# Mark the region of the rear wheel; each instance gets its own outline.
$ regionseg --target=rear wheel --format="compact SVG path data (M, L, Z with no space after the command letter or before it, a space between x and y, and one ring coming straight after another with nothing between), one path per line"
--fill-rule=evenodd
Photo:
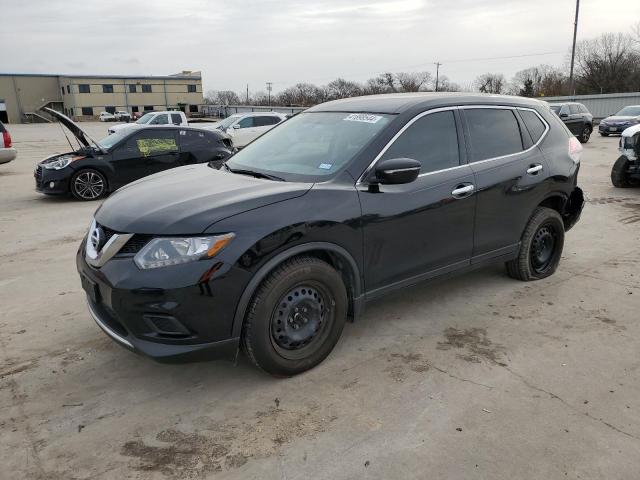
M104 196L107 192L107 183L106 179L102 173L93 169L84 169L77 172L71 179L70 190L74 197L80 200L89 201L98 199Z
M591 132L593 130L587 125L586 124L583 128L581 133L578 137L580 143L586 143L589 141Z
M264 280L252 299L243 328L243 347L251 361L262 370L277 376L291 376L312 368L324 360L335 346L341 334L347 315L347 294L341 275L327 263L314 257L296 257L283 263Z
M528 223L522 236L520 249L518 257L506 263L507 272L513 278L525 281L537 280L548 277L556 271L562 253L564 241L564 226L561 216L553 209L542 207L537 207Z
M611 173L611 180L614 187L621 188L625 188L635 186L637 185L637 182L629 178L628 170L630 162L626 156L620 156L613 165Z

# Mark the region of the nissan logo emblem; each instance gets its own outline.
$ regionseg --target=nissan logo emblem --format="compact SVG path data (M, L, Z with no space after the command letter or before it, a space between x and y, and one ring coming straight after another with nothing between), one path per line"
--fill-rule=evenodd
M100 227L96 227L91 233L89 240L92 246L96 252L100 250L103 244L105 237L104 231Z

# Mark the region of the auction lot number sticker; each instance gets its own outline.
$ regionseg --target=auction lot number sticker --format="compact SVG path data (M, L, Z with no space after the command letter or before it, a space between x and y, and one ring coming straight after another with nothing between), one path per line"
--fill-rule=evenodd
M345 121L351 121L369 123L376 123L383 117L376 115L364 113L353 113L344 118Z

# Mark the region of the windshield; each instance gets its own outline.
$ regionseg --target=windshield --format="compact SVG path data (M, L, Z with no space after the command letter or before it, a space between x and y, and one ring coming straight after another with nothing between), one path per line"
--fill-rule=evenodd
M233 115L226 118L220 122L219 127L222 127L222 129L226 129L227 128L233 123L241 117L238 115Z
M148 113L146 114L145 114L139 119L134 123L138 124L146 124L153 118L153 114L152 113Z
M640 116L640 106L627 106L629 107L625 107L619 111L616 115L617 116Z
M323 177L333 174L344 166L390 122L393 116L364 113L318 112L316 113L302 113L284 122L231 157L226 164L232 169L241 169L256 170L286 178L291 175L290 180L313 181L322 180Z
M124 135L116 132L102 139L97 142L102 148L108 150L123 139Z

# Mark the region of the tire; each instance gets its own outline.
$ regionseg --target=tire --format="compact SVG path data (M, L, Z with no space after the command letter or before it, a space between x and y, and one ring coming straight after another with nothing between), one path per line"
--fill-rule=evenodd
M347 293L341 275L327 263L314 257L301 256L287 260L270 273L257 290L249 306L243 327L242 340L243 349L254 365L271 375L287 377L306 371L321 363L333 349L340 337L346 320L348 306Z
M91 201L99 199L106 195L108 191L108 185L105 176L99 171L92 169L82 169L75 173L72 178L70 184L70 191L76 199L84 201Z
M561 217L557 211L544 207L536 207L522 235L520 248L517 258L506 262L507 274L513 278L524 281L529 281L543 279L553 274L556 270L560 260L564 243L564 225Z
M604 137L608 137L609 135L608 133L600 132L600 135Z
M582 130L581 134L578 137L579 142L583 144L588 142L590 138L590 135L592 130L590 126L589 125L585 125Z
M629 159L625 156L620 156L613 165L611 173L611 180L614 187L621 188L626 188L636 186L638 183L628 177Z

